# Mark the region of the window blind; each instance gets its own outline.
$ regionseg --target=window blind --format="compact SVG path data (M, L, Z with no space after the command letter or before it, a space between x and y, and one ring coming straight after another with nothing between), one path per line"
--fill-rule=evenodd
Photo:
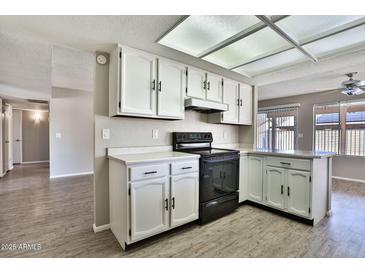
M258 109L257 122L257 148L262 149L267 149L290 150L296 149L297 145L297 127L298 105L292 105L294 106L289 106L266 108Z

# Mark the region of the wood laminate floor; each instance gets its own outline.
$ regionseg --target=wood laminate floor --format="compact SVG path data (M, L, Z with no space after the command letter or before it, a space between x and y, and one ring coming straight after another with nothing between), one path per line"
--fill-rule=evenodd
M342 181L335 181L333 193L333 217L324 219L318 226L312 227L249 205L243 205L236 212L204 226L192 225L144 244L144 245L124 253L110 231L106 231L94 234L92 230L93 216L93 188L91 175L49 181L48 166L43 164L36 165L15 166L13 171L0 180L0 257L365 257L365 184ZM15 250L9 250L9 246L15 247Z

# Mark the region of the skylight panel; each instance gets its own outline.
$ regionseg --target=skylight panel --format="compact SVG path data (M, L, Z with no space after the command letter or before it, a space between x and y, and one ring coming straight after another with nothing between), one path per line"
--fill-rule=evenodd
M207 56L203 58L205 60L229 69L244 63L254 60L258 58L263 57L282 50L291 48L291 45L283 38L269 28L265 28L250 35Z
M234 71L250 77L265 73L301 62L307 61L309 59L302 53L296 49L290 49L290 50L256 61L240 67L233 70Z
M337 34L311 43L304 46L307 50L319 57L323 57L329 55L335 54L341 51L344 51L357 46L365 46L365 25L360 26Z
M275 23L282 29L282 30L295 40L300 43L309 39L313 38L317 38L324 34L329 33L335 31L340 28L365 18L364 16L356 15L319 15L292 15L294 16L289 16Z
M231 15L227 16L190 16L177 26L160 40L158 43L186 53L196 57L203 52L208 49L244 30L260 22L261 21L252 15L239 16Z

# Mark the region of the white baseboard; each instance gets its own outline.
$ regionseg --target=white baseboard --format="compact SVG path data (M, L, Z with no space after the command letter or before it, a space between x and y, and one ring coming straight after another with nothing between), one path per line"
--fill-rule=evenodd
M21 162L21 164L32 164L45 163L49 163L49 160L44 160L46 161L31 161Z
M50 176L50 179L62 178L69 177L81 176L86 175L93 175L93 171L87 171L89 172L75 173L64 174L58 175L54 175Z
M94 223L93 226L94 233L97 233L102 231L109 230L110 228L110 224L100 225L102 226L96 226Z
M365 183L365 180L357 179L353 178L349 178L336 176L332 176L333 179L343 180L357 182L361 183Z

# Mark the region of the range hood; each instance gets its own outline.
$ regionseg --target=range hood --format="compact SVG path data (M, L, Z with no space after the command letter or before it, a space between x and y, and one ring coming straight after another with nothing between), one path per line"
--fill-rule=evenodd
M228 104L218 103L195 98L189 98L185 100L185 109L190 109L195 110L200 112L209 113L220 112L227 111L228 109Z

